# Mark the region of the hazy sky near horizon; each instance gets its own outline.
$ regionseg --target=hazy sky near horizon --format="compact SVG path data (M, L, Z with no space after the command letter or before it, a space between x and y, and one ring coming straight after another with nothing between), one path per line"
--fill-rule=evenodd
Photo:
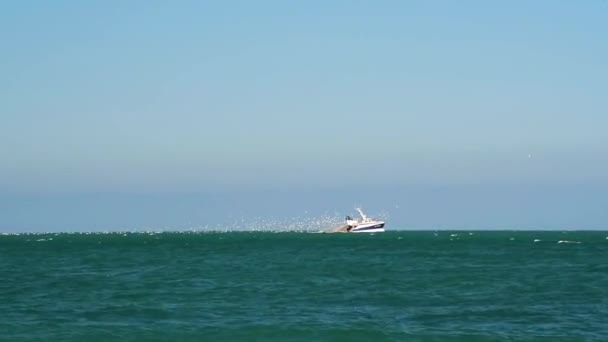
M416 213L394 213L406 223L482 226L492 224L492 217L460 209L440 199L452 196L460 205L481 206L509 225L607 227L603 206L608 182L608 1L302 1L56 1L12 1L0 3L0 201L4 208L0 231L59 225L71 211L73 225L83 225L91 217L103 217L108 226L162 222L143 219L150 208L172 212L165 217L183 217L185 209L171 209L182 193L197 194L211 204L215 195L247 189L256 202L298 208L306 205L305 198L320 208L330 200L350 198L326 196L341 189L384 189L372 198L359 195L355 202L380 210L396 208L403 200L417 206ZM171 198L146 208L138 199L147 194ZM516 212L524 195L530 202L521 217ZM214 212L229 212L236 202L228 201ZM291 195L263 198L268 189ZM140 210L117 210L116 204L139 206ZM435 212L444 213L439 221L428 216ZM407 190L427 201L413 201ZM568 214L577 204L587 208ZM350 210L352 202L337 205ZM197 218L203 222L210 212Z

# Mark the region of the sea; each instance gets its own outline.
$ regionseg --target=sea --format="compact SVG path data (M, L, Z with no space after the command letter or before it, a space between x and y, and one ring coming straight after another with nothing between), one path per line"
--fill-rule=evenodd
M149 232L9 234L0 235L0 341L435 341L608 341L608 232L598 231L394 231L372 234L321 234L306 232Z

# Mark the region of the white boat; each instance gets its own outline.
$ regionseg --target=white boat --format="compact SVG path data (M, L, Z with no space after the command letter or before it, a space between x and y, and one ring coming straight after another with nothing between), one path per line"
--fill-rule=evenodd
M346 232L357 233L361 232L368 233L385 232L384 225L385 227L385 222L371 218L364 214L360 208L356 208L362 219L356 220L346 215Z

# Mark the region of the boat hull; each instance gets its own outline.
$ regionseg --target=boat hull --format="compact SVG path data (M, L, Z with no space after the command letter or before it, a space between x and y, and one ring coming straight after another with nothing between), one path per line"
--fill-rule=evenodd
M384 222L375 222L371 224L364 224L353 227L350 231L352 233L368 233L385 232L384 226Z
M383 228L373 228L375 229L357 230L352 230L351 233L374 233L385 232L385 229Z

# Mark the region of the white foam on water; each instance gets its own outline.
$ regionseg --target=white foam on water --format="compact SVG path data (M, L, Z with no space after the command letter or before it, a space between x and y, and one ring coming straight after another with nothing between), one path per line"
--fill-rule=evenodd
M560 240L556 243L561 244L559 243L575 244L580 244L581 242L576 241L564 240Z
M455 233L450 235L451 237L455 237L459 235Z
M538 239L534 239L534 242L539 242L542 240Z

